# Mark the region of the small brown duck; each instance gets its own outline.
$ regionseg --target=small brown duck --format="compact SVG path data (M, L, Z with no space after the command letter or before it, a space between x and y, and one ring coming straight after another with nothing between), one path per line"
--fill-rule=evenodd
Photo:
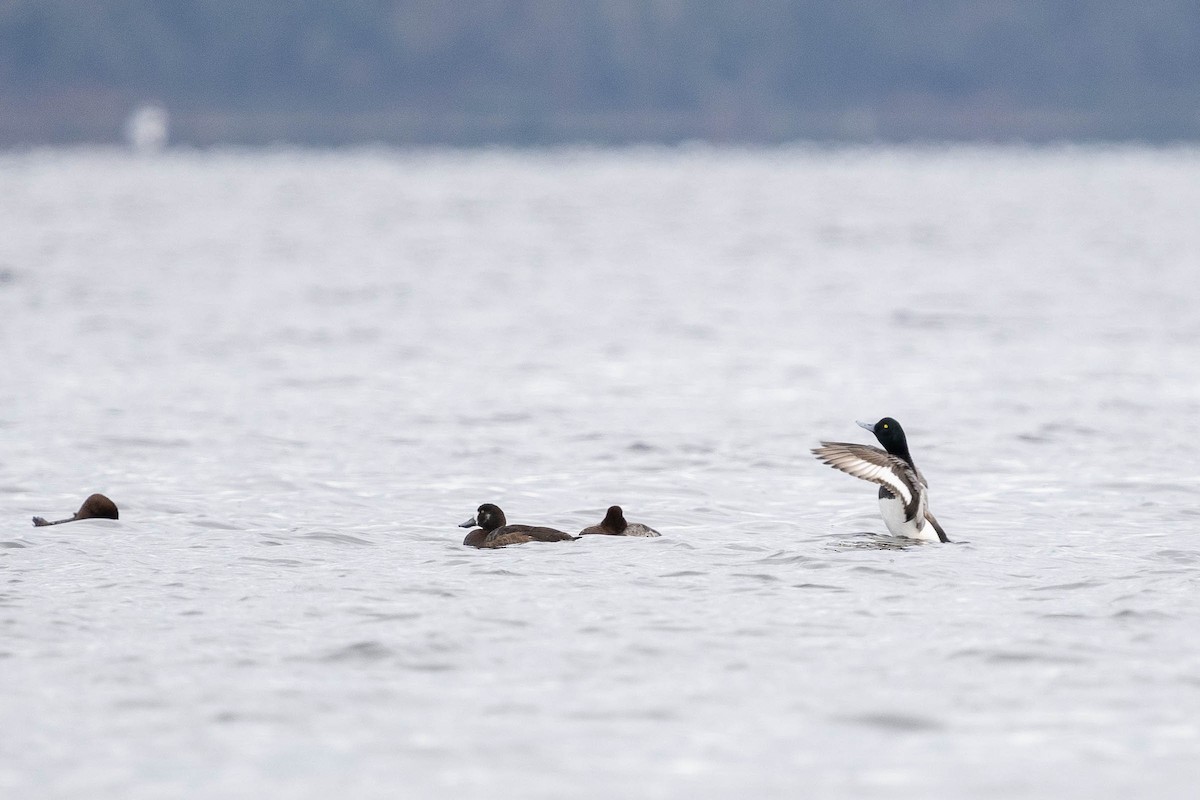
M55 525L73 521L93 518L114 519L119 519L119 513L116 504L103 494L96 493L89 496L74 515L70 518L54 521L48 521L41 516L32 517L33 525L37 527Z
M508 525L503 511L494 504L486 503L479 507L475 516L458 526L465 528L479 527L469 532L462 545L480 548L496 548L533 541L551 542L575 540L577 537L552 528L523 525Z
M647 526L639 523L630 524L626 521L621 506L614 505L608 508L605 518L598 524L581 530L580 535L598 534L637 537L658 537L662 534Z

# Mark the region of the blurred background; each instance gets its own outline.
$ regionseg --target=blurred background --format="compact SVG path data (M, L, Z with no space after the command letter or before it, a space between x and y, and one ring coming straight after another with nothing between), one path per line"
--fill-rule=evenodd
M0 146L161 140L169 123L171 143L189 144L507 144L670 142L770 143L803 139L836 141L983 140L1179 141L1200 136L1200 4L1186 0L1063 2L1012 0L880 2L876 0L616 0L568 2L553 0L192 0L120 0L0 0Z

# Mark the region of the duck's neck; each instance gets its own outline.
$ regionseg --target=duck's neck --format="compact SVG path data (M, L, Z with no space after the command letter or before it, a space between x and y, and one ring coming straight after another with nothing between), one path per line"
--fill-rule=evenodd
M914 461L912 457L906 439L888 448L889 454L896 456L904 460L911 468L916 469Z
M602 522L602 526L618 534L623 533L628 525L621 512L614 513L610 511Z

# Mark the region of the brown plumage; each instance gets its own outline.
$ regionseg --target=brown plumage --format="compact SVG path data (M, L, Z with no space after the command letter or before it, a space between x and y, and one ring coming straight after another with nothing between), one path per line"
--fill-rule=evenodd
M579 535L609 535L639 537L655 537L662 536L659 532L640 523L631 524L626 521L621 507L614 505L609 508L603 520L597 525L589 526L581 531Z
M480 506L475 516L459 526L464 527L480 526L472 531L463 540L463 545L481 548L496 548L533 541L551 542L575 540L577 537L552 528L523 525L507 525L504 513L498 506L489 503Z
M498 548L513 544L519 544L534 541L533 537L523 533L508 533L489 539L488 532L479 527L469 532L463 542L464 545L479 548Z
M119 513L116 504L103 494L96 493L89 496L74 515L70 518L54 521L48 521L42 517L38 516L33 517L33 525L37 527L55 525L68 522L92 518L119 519Z

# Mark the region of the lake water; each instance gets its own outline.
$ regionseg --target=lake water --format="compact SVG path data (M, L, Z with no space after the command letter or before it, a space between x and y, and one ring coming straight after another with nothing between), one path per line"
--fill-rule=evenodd
M1194 438L1200 419L1200 151L1192 149L695 149L607 151L174 152L141 158L107 150L0 154L0 795L16 798L325 797L1192 797L1200 774L1200 472ZM903 422L951 544L889 548L872 486L822 466L808 451L821 439L869 442L853 421L887 415ZM501 504L511 520L579 530L616 503L664 536L467 551L458 527L483 501ZM66 517L94 490L114 498L123 519L33 529L30 516Z

